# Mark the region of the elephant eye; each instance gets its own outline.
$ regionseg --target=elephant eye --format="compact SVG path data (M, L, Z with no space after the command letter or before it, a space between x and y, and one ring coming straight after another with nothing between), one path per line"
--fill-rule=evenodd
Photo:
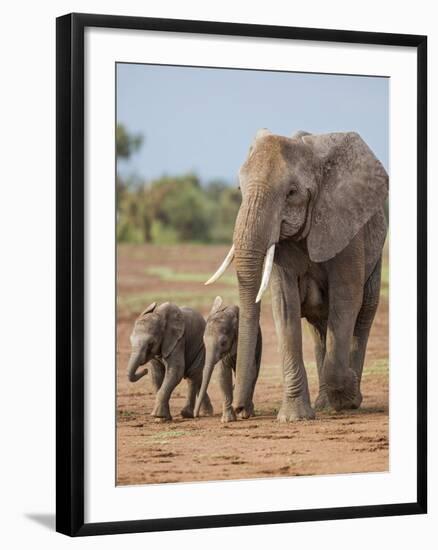
M295 188L291 188L288 192L287 197L290 198L296 194L296 190Z

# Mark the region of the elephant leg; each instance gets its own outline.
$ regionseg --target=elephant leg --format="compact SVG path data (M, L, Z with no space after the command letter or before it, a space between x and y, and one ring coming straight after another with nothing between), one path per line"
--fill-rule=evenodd
M213 416L214 412L213 406L211 402L210 398L207 392L206 392L201 405L201 411L204 417L205 416Z
M160 388L156 395L155 405L151 415L162 421L172 420L172 417L170 413L169 401L172 393L177 385L179 384L183 377L184 373L184 363L181 357L183 357L183 353L176 353L176 358L169 358L166 365L164 378Z
M222 417L221 421L225 423L227 422L231 422L236 420L236 415L232 406L233 396L233 390L232 369L224 364L222 360L218 366L218 377L220 389L223 397L223 410Z
M241 417L244 418L254 417L255 415L255 408L253 398L257 379L253 381L252 392L252 397L247 411L244 409L241 413Z
M364 284L362 279L363 271L345 270L334 269L329 276L329 310L326 340L326 351L323 364L322 375L330 405L337 411L344 409L356 408L359 397L358 375L350 366L350 352L353 340L353 333L357 318L362 305Z
M252 385L251 397L251 401L249 407L247 411L244 409L241 414L241 418L246 418L255 416L254 396L255 388L258 379L260 367L262 350L262 338L260 328L259 330L258 337L256 346L255 361L255 378Z
M194 409L196 401L196 396L198 395L200 388L200 383L191 379L187 380L188 391L186 403L181 412L181 416L185 418L194 418ZM213 407L210 399L208 393L206 393L203 399L201 406L201 411L204 416L213 416Z
M322 410L330 407L330 406L322 374L323 365L326 349L326 337L327 325L326 321L309 321L308 325L313 337L314 343L314 349L318 375L319 385L319 390L318 395L315 401L315 410Z
M380 293L381 275L381 258L377 263L372 273L366 283L364 289L363 303L358 315L354 329L352 344L350 354L350 367L356 374L358 381L358 394L353 406L358 408L362 401L362 395L360 391L360 387L369 333L378 307Z
M150 364L151 366L150 371L152 384L156 394L158 392L163 382L165 373L165 367L158 361L152 360Z
M181 416L188 418L194 418L194 410L196 402L196 398L201 388L202 382L202 375L205 359L205 355L204 353L198 356L198 357L186 372L188 391L186 404L181 411ZM206 392L201 405L201 411L204 416L213 416L213 407L207 392Z
M199 391L199 384L192 379L188 378L187 381L187 396L186 403L181 412L181 416L184 418L194 418L194 408L196 400L196 397Z
M273 314L282 357L282 365L284 388L282 404L277 417L280 422L292 421L302 419L313 419L315 415L311 407L307 377L304 365L302 349L301 307L297 276L292 271L274 264L271 280L271 290Z

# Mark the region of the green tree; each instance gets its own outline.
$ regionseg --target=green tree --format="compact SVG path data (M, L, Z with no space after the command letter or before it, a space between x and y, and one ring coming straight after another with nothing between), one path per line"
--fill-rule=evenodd
M176 193L171 193L166 196L162 207L162 211L168 220L167 224L174 228L178 236L180 241L189 241L208 242L210 238L209 232L210 228L208 203L202 190L196 187L183 185L181 189Z
M147 197L154 223L157 223L164 232L172 231L178 241L200 241L205 242L209 240L209 201L204 192L196 175L190 173L184 176L174 177L164 177L152 182ZM160 240L159 232L157 230L156 237Z
M145 186L139 186L126 189L121 195L118 207L117 234L119 242L135 242L139 243L152 241L152 228L153 218L150 204L147 198L148 191Z
M143 137L141 134L133 135L128 132L123 124L117 124L116 131L116 154L118 159L127 159L135 152L140 148L143 142Z
M220 179L210 181L207 185L205 189L207 197L214 201L220 200L222 193L229 187L226 182Z
M142 183L134 176L127 178L123 178L117 169L116 180L116 194L118 218L117 234L120 241L137 241L141 240L136 231L136 224L133 219L133 216L138 218L139 214L133 214L134 211L139 210L132 203L133 197L129 195L128 188L140 187ZM116 128L116 150L117 162L121 159L128 159L133 153L139 149L143 142L143 136L130 134L123 124L118 124ZM150 230L148 233L150 241Z

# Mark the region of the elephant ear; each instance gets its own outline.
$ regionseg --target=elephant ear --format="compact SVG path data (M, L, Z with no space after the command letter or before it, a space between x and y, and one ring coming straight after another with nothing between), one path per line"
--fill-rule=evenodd
M222 297L218 296L217 295L213 303L210 313L210 315L213 315L222 309L223 301Z
M157 305L157 303L156 302L152 302L139 316L139 319L150 313L154 311Z
M313 213L311 226L307 240L309 255L312 261L321 262L329 260L345 248L362 227L383 205L388 193L388 176L382 165L370 149L356 132L302 136L303 142L311 146L322 164L321 182Z
M168 302L161 305L158 311L163 314L165 318L164 333L161 348L161 353L164 358L168 358L170 356L178 342L180 341L184 334L185 328L184 318L180 308Z
M312 135L308 132L303 130L297 130L291 137L291 139L299 139L305 136L307 136Z
M231 316L232 314L233 329L236 333L237 334L239 322L239 308L237 305L233 305L228 308L229 309Z

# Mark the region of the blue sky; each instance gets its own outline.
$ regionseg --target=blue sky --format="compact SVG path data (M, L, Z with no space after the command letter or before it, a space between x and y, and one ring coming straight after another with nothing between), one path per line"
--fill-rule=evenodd
M339 131L358 131L388 170L389 92L388 78L299 73L124 64L117 64L117 121L124 124L130 132L144 134L145 141L140 151L126 161L120 161L118 168L123 175L136 174L147 181L164 175L177 175L191 171L197 173L203 182L222 178L232 184L236 182L238 168L244 160L251 142L257 130L265 127L278 134L289 135L300 129L315 133Z

